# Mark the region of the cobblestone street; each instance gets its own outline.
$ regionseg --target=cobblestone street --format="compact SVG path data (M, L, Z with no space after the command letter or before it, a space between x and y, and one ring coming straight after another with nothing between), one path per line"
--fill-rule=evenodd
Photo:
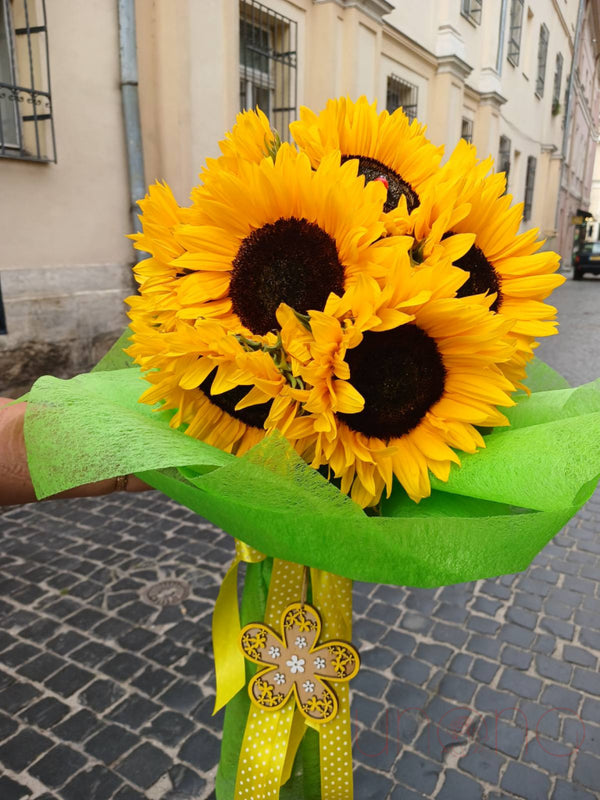
M223 715L210 716L215 692L210 635L212 606L234 549L230 537L158 493L71 501L52 501L3 511L0 521L0 800L200 800L213 797ZM505 797L532 800L592 800L600 795L600 497L600 491L522 574L429 590L411 589L358 583L354 586L354 643L360 648L363 666L351 686L356 800L498 800ZM600 281L569 282L557 292L563 335L543 344L538 353L576 385L600 375L598 305Z

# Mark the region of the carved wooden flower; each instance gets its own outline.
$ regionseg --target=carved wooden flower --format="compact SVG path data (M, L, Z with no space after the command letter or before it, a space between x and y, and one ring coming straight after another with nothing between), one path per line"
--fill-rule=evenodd
M245 657L264 668L251 679L248 689L251 701L261 708L280 709L294 693L302 715L315 722L328 722L334 718L338 710L338 702L335 693L324 681L348 681L357 674L360 664L359 654L353 646L342 641L332 640L317 645L321 629L321 622L318 612L311 606L305 603L296 603L287 607L282 614L281 624L282 634L281 638L264 624L252 623L242 628L240 643Z

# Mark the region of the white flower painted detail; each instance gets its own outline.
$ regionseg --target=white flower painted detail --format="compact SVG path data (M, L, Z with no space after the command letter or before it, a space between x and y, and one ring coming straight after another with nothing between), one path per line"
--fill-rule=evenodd
M305 648L307 645L307 641L305 637L301 636L297 636L295 640L295 645L299 648Z
M281 653L281 652L279 647L271 646L268 652L270 657L276 659L280 657Z
M316 657L314 661L314 664L315 668L320 669L324 669L326 665L326 663L325 659L320 657Z
M315 684L313 682L306 680L303 684L303 689L308 693L313 693L315 688Z
M273 677L273 680L279 685L281 685L285 683L285 676L281 673L275 673Z
M297 655L292 655L290 660L285 663L289 667L292 674L301 673L305 671L304 664L305 666L305 659L299 659Z

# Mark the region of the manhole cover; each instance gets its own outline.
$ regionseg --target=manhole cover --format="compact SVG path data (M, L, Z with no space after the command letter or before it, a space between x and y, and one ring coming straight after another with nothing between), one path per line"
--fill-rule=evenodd
M180 604L189 596L190 588L187 582L180 580L171 579L158 582L142 590L142 595L149 602L160 607Z

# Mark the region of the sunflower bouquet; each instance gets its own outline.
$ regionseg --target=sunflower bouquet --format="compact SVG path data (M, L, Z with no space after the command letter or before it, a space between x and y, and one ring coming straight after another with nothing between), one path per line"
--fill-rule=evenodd
M591 495L600 471L600 395L595 384L574 389L533 356L537 338L556 333L556 310L544 301L561 282L556 253L541 250L536 230L519 233L523 209L506 194L506 179L462 140L442 167L442 151L427 140L423 127L399 110L390 115L365 101L331 100L319 115L305 108L290 128L293 144L282 143L261 110L244 112L220 146L222 156L208 161L188 207L179 207L167 185L156 183L140 203L143 232L134 235L135 247L151 255L134 267L140 294L129 298L131 327L95 372L65 382L42 378L32 390L26 425L32 476L41 497L87 480L132 472L219 525L236 537L236 557L222 585L212 622L217 680L216 708L227 706L217 793L218 798L352 798L348 681L358 670L359 656L351 645L351 579L426 586L470 580L521 570ZM65 453L46 467L55 436L61 435ZM237 570L246 562L245 589L238 611Z

